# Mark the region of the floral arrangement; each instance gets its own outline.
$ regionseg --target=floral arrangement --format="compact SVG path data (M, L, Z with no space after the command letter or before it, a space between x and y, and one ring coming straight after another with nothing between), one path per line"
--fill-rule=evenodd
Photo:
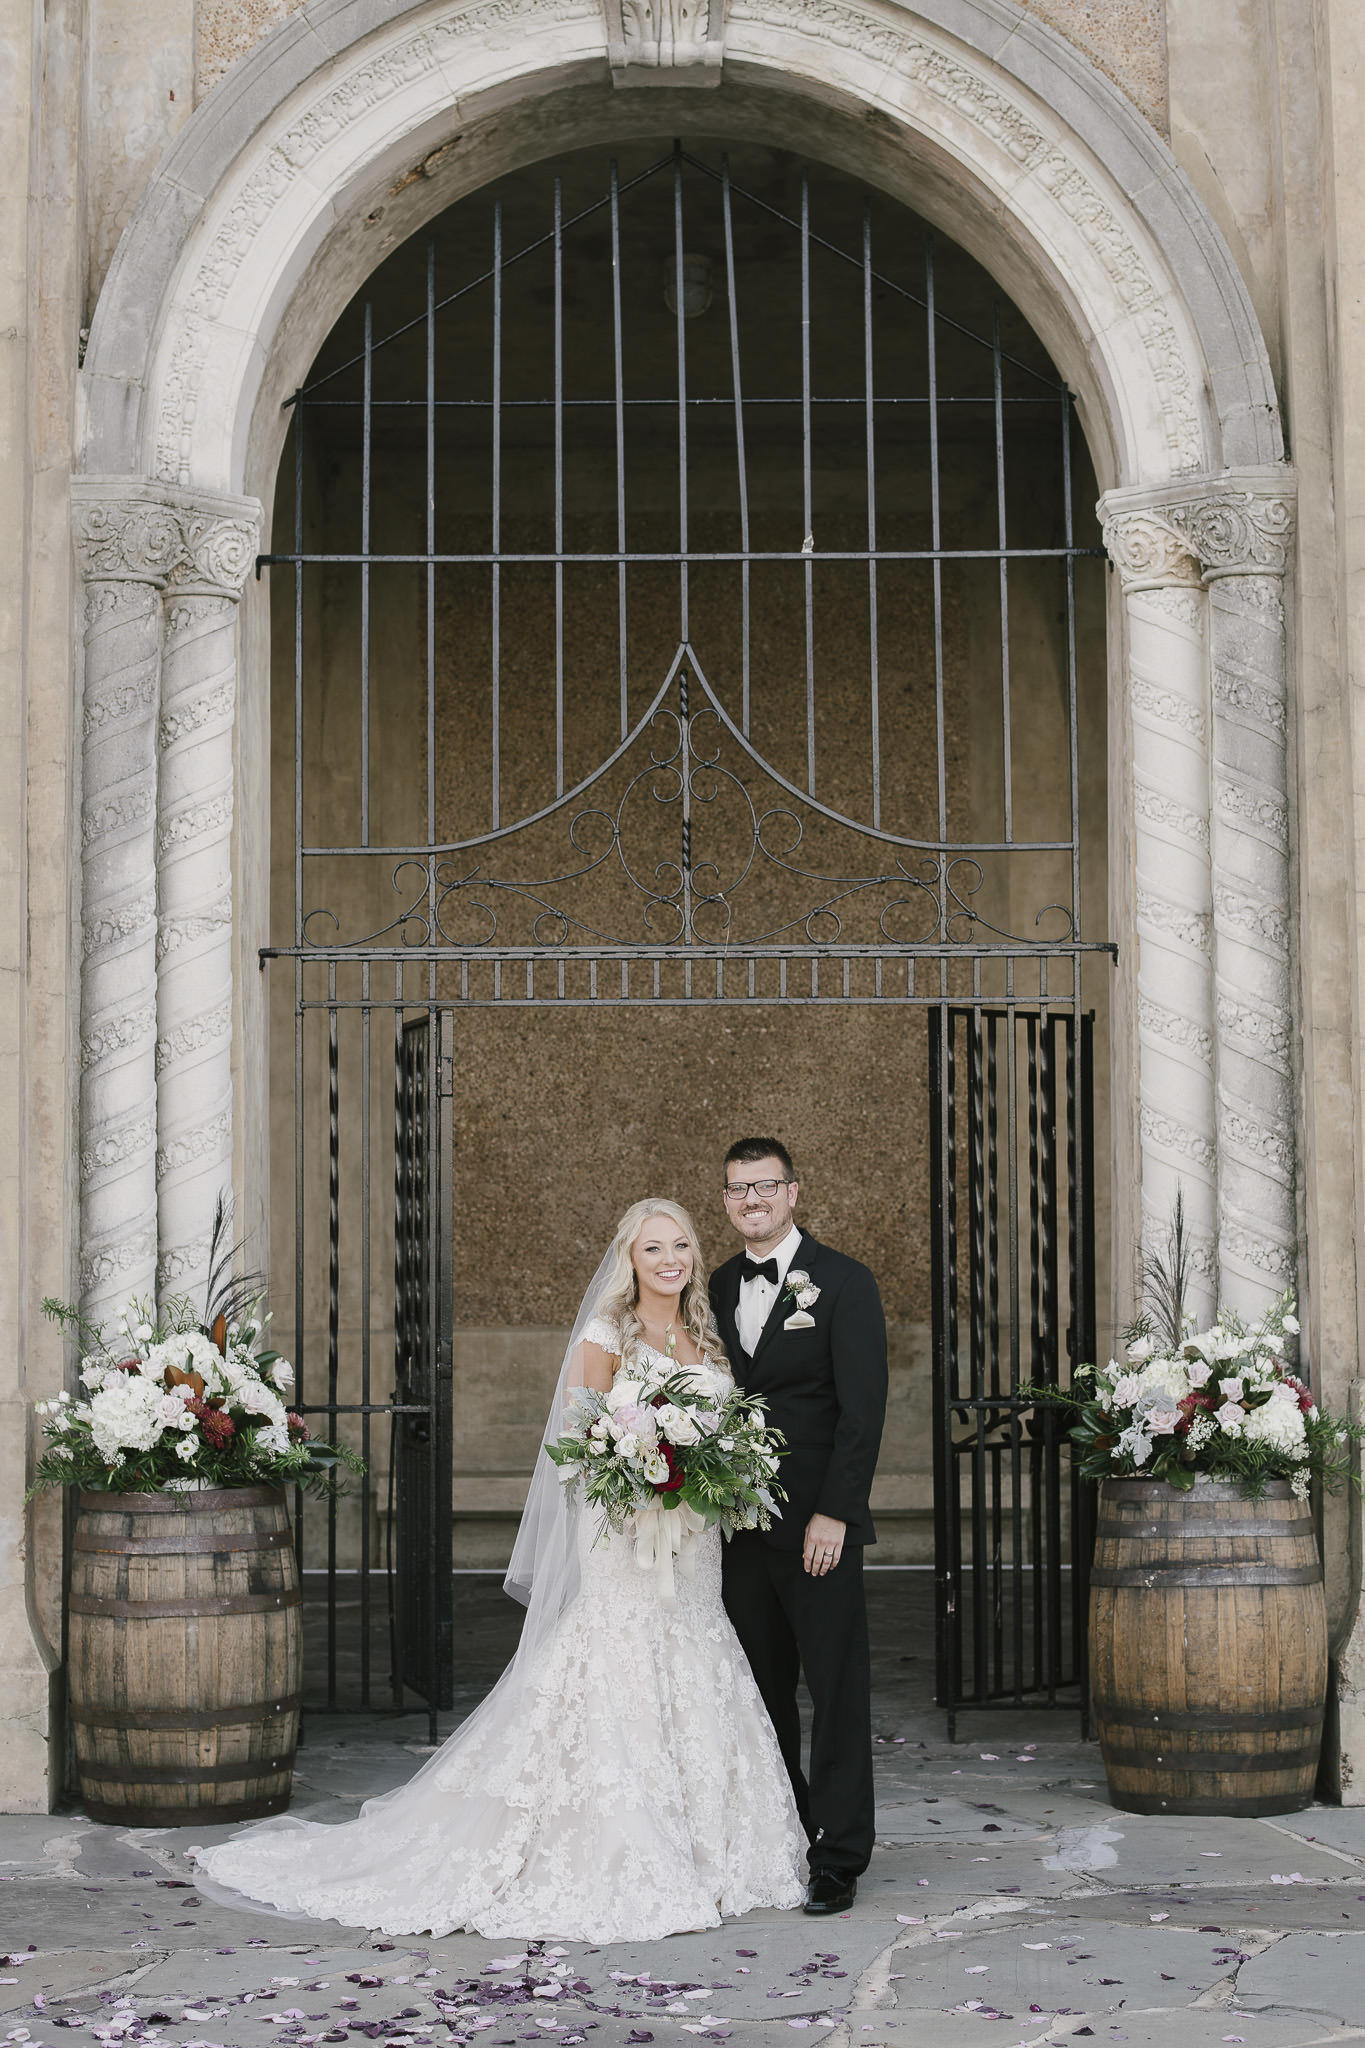
M224 1224L221 1204L211 1250L209 1290L202 1322L184 1297L167 1302L158 1316L149 1302L133 1299L123 1311L113 1338L66 1303L45 1299L43 1311L82 1339L80 1399L64 1390L53 1400L36 1404L49 1447L38 1463L29 1495L62 1484L115 1492L185 1491L262 1484L297 1484L314 1493L335 1492L342 1467L358 1473L364 1466L348 1447L310 1438L304 1418L288 1404L295 1374L288 1360L264 1345L269 1321L255 1279L231 1279L232 1252L219 1252Z
M1189 1490L1198 1475L1238 1482L1253 1495L1270 1479L1289 1479L1296 1496L1306 1498L1314 1477L1331 1486L1353 1476L1345 1445L1365 1430L1323 1414L1305 1383L1286 1367L1285 1340L1298 1332L1291 1295L1284 1295L1252 1331L1225 1310L1211 1329L1195 1331L1192 1317L1179 1347L1161 1346L1148 1329L1131 1331L1123 1359L1081 1368L1071 1394L1059 1396L1078 1412L1071 1436L1080 1451L1079 1470L1084 1477L1143 1476Z
M734 1389L718 1399L690 1369L663 1362L635 1377L622 1369L608 1393L582 1387L572 1391L570 1425L547 1449L566 1485L582 1484L585 1502L602 1510L604 1524L621 1533L630 1521L651 1510L690 1510L702 1527L719 1523L727 1535L737 1529L768 1529L780 1511L775 1477L785 1441L765 1424L763 1399Z
M1288 1368L1287 1347L1299 1333L1292 1293L1283 1294L1252 1329L1230 1309L1221 1310L1212 1327L1201 1331L1185 1307L1189 1262L1182 1201L1177 1198L1168 1256L1151 1260L1147 1306L1125 1335L1124 1358L1078 1368L1070 1390L1037 1386L1027 1392L1069 1407L1076 1417L1069 1436L1078 1449L1078 1471L1084 1478L1145 1477L1188 1491L1199 1475L1239 1484L1253 1498L1269 1480L1288 1479L1297 1498L1306 1498L1314 1478L1331 1488L1345 1479L1359 1487L1347 1446L1365 1438L1365 1428L1322 1413L1306 1383Z

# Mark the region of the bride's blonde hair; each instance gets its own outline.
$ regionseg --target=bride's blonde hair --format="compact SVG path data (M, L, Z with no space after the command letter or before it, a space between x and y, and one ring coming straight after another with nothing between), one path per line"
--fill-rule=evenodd
M692 1272L680 1295L679 1320L703 1359L728 1372L729 1364L712 1314L703 1269L703 1257L696 1228L687 1211L670 1199L644 1199L631 1205L619 1221L609 1250L614 1262L596 1312L618 1332L623 1366L645 1336L638 1312L638 1283L631 1256L633 1245L645 1223L653 1216L667 1216L687 1239L693 1258Z

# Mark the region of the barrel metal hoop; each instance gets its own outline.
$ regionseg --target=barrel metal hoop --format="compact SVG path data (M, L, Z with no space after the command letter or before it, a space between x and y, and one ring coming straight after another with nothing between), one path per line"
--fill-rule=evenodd
M285 1505L284 1489L274 1486L254 1485L237 1488L219 1488L197 1492L147 1493L82 1490L78 1499L82 1512L97 1513L107 1512L145 1514L198 1514L230 1508Z
M78 1756L78 1769L82 1778L123 1784L180 1785L245 1781L294 1768L294 1756L292 1752L273 1757L260 1757L219 1764L188 1767L162 1767L150 1765L128 1765Z
M198 1616L221 1616L290 1609L302 1605L302 1591L296 1586L276 1593L250 1593L231 1595L205 1595L199 1598L130 1600L97 1597L76 1593L69 1595L68 1607L71 1614L134 1619L145 1619Z
M290 1788L286 1787L259 1798L235 1803L162 1808L131 1804L111 1804L96 1799L82 1798L84 1814L95 1821L129 1827L146 1827L161 1830L174 1827L218 1825L264 1817L285 1811L290 1803Z
M1161 1590L1183 1587L1306 1585L1322 1582L1321 1562L1300 1566L1276 1566L1263 1563L1258 1557L1241 1563L1234 1561L1221 1563L1175 1562L1122 1567L1093 1566L1090 1576L1091 1586L1138 1587Z
M1117 1712L1109 1704L1096 1701L1091 1703L1096 1720L1102 1729L1178 1731L1206 1731L1232 1734L1237 1733L1274 1732L1322 1726L1324 1707L1253 1714L1226 1713L1215 1710L1203 1712L1152 1710L1147 1715L1135 1715L1132 1710Z
M278 1715L293 1713L301 1708L302 1694L294 1693L277 1700L226 1704L218 1709L93 1707L74 1705L68 1708L69 1717L77 1724L93 1728L151 1730L208 1729L267 1724Z
M288 1528L234 1532L189 1533L183 1536L118 1536L88 1529L78 1523L73 1546L77 1551L123 1555L226 1554L284 1548L293 1544L293 1531Z
M1296 1771L1317 1763L1320 1752L1320 1740L1315 1740L1291 1749L1254 1754L1223 1750L1169 1752L1126 1744L1113 1744L1101 1738L1101 1750L1106 1765L1123 1765L1184 1775L1261 1773L1272 1774L1289 1770Z
M1309 1515L1293 1521L1220 1521L1209 1518L1197 1522L1152 1521L1150 1516L1116 1520L1101 1517L1096 1526L1096 1540L1113 1539L1164 1540L1177 1531L1183 1542L1204 1542L1225 1537L1271 1539L1314 1537L1314 1523Z
M1118 1479L1104 1481L1107 1507L1117 1507L1132 1500L1178 1502L1181 1519L1187 1516L1191 1509L1233 1500L1246 1504L1250 1498L1238 1482L1199 1481L1194 1489L1186 1491L1174 1489L1165 1481ZM1268 1500L1291 1499L1291 1483L1287 1480L1266 1481L1260 1498Z
M1261 1817L1301 1812L1312 1797L1311 1786L1233 1798L1222 1788L1216 1796L1169 1793L1149 1794L1110 1784L1110 1802L1120 1810L1140 1814L1175 1816Z

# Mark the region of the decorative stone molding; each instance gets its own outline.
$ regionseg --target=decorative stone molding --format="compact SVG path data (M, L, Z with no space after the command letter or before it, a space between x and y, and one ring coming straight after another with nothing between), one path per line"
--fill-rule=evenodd
M719 81L723 59L727 0L601 0L613 81L617 86L714 84Z
M1187 586L1196 577L1206 593L1209 675L1199 722L1209 733L1204 829L1211 856L1218 1292L1231 1305L1254 1315L1297 1277L1293 1111L1289 1059L1293 1031L1290 970L1291 915L1284 614L1278 591L1293 533L1293 474L1280 467L1226 473L1191 484L1111 493L1101 503L1106 547L1123 575L1131 634L1143 594L1162 575ZM1162 723L1162 697L1132 658L1135 806L1139 874L1143 872L1145 834L1155 822L1147 789L1169 790L1149 759L1152 726ZM1147 924L1168 929L1179 923L1184 892L1149 900ZM1145 1045L1152 1035L1157 995L1139 968L1139 1029ZM1165 1108L1147 1089L1144 1060L1143 1117Z
M197 1285L204 1274L183 1248L202 1239L218 1192L231 1184L231 931L232 724L235 699L235 603L255 555L260 509L250 501L174 490L128 478L83 478L73 483L73 533L87 598L83 741L82 1068L80 1160L83 1300L92 1320L107 1320L129 1294L151 1297L165 1282L167 1246L173 1249L177 1276Z

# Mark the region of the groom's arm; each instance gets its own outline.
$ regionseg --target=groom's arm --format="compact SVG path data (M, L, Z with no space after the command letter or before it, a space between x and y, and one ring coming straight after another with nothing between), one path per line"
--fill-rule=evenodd
M886 1323L878 1289L870 1271L856 1266L831 1308L830 1350L839 1415L832 1452L816 1506L816 1512L846 1524L861 1521L869 1512L869 1498L883 1430L888 1384Z

